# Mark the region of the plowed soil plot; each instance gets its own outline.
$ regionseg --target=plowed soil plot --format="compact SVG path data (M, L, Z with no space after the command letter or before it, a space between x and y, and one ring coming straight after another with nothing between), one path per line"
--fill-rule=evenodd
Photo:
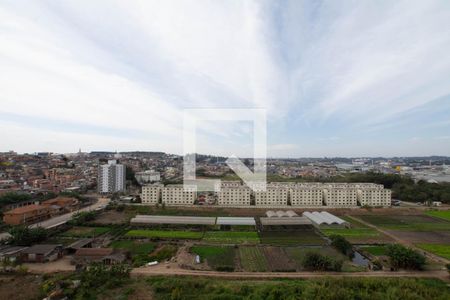
M278 246L304 245L323 245L327 242L313 230L299 230L297 231L266 231L260 232L260 239L262 244L266 244Z
M244 271L257 272L263 272L267 271L267 263L265 257L261 248L257 247L239 247L239 256L242 267Z
M444 232L440 231L432 232L422 232L402 231L390 231L388 232L403 240L413 243L450 243L450 232Z
M277 247L264 247L263 252L266 258L268 269L273 272L293 272L297 269L295 263L291 261L286 253L283 248Z

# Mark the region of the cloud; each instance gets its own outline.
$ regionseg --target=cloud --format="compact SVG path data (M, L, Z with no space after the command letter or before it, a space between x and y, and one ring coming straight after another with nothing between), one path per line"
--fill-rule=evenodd
M275 153L315 155L324 151L311 140L328 141L338 136L342 142L330 151L342 153L365 152L366 148L355 147L365 134L374 138L374 152L388 152L392 140L403 141L399 148L410 151L407 136L426 136L428 128L438 128L436 135L444 135L448 127L448 106L442 106L450 92L448 81L450 77L450 8L447 1L347 2L282 1L170 1L5 1L0 4L0 116L6 118L0 133L3 150L18 149L33 151L42 148L35 138L45 132L56 139L50 144L60 151L70 151L80 146L88 150L112 148L125 149L174 151L181 154L183 110L187 108L267 108L269 141ZM237 126L223 127L211 124L203 128L202 133L211 144L204 149L232 151L228 138L237 135L248 136L248 129ZM444 140L437 140L426 149L439 151L446 145ZM59 138L58 134L76 137L78 145L74 146L71 140ZM241 156L252 147L236 150ZM420 111L430 107L435 108L434 113ZM21 133L21 137L13 137L9 132ZM300 145L291 141L309 141ZM446 107L440 115L436 110Z

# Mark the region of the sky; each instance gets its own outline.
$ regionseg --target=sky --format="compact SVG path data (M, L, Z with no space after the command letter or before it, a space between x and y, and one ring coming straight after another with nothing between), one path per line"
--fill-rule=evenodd
M188 109L264 109L267 117L267 153L269 157L333 157L450 155L450 1L300 1L205 0L179 1L94 1L82 0L42 1L1 0L0 5L0 151L36 152L43 151L66 153L101 150L118 151L160 151L183 154L183 117ZM253 131L258 129L249 121L209 121L198 121L197 152L218 155L253 156Z

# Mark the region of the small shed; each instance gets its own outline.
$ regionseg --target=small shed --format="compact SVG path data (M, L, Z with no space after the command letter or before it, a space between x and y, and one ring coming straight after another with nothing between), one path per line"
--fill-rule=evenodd
M59 244L38 244L30 247L22 251L21 256L21 261L26 262L35 262L42 263L46 262L53 261L63 256L63 245Z

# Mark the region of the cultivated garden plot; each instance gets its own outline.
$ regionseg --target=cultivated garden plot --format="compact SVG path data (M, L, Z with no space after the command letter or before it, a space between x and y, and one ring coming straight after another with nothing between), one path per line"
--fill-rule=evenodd
M446 243L448 244L437 244L421 243L415 245L427 251L439 256L450 260L450 242Z
M191 247L190 252L200 256L201 262L206 262L208 266L215 270L220 271L234 271L235 267L236 257L236 251L234 247L220 246L199 246L201 245Z
M327 236L336 235L340 235L344 237L352 243L361 244L375 244L392 242L392 239L386 236L375 229L369 227L358 221L346 216L341 218L345 220L350 223L350 228L341 227L327 228L321 228L322 233Z
M258 244L260 240L257 232L253 231L209 231L204 234L203 241L208 242L214 243L229 244Z
M296 267L294 262L290 260L290 259L282 247L275 247L269 246L263 248L263 252L266 258L267 263L269 271L276 272L292 272L296 271Z
M428 211L427 210L426 215L442 219L449 221L450 221L450 210L431 210L433 211Z
M142 229L140 230L132 230L128 231L125 235L126 237L137 238L145 238L166 239L201 239L203 236L203 232L195 231L186 231L164 230L150 230Z
M278 246L306 245L322 245L326 244L326 240L323 238L312 229L304 229L306 230L288 231L266 231L260 232L260 238L262 244Z
M364 215L358 217L365 221L381 228L390 230L407 231L450 231L450 222L443 219L433 217L425 215L400 215L396 216L386 215Z
M238 251L241 266L244 271L255 272L264 272L268 270L268 264L262 249L261 247L241 246Z

